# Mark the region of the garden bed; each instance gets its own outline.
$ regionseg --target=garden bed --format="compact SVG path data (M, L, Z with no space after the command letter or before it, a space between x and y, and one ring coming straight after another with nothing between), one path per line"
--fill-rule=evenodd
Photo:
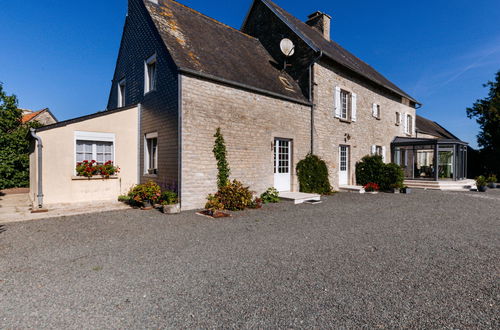
M213 212L206 210L198 212L196 214L207 217L212 218L222 218L231 217L231 214L219 211Z

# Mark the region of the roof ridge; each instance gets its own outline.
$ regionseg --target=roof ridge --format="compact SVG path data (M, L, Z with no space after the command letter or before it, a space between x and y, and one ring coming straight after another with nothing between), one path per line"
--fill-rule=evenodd
M164 1L168 1L180 6L196 14L205 18L222 26L229 29L239 33L240 34L253 40L258 41L258 39L254 37L244 33L241 31L230 26L215 19L200 12L181 3L177 1L173 0L162 0Z
M354 61L360 64L340 63L343 66L363 76L377 84L417 103L420 103L397 85L376 69L365 61L361 59L332 39L328 40L321 36L321 43L307 35L310 32L317 33L317 31L306 23L271 0L259 0L284 19L286 24L307 43L314 45L310 48L316 48L322 50L325 54L329 54L328 50L323 50L325 44L322 44L323 40L328 46L339 49L335 51L346 53L344 54L339 54L344 57L347 55L351 57ZM379 76L377 77L368 77L358 70L363 70L362 66L366 66L369 70ZM308 28L307 33L305 30L301 30L303 26ZM339 62L330 55L328 56L335 61ZM301 26L298 25L300 22Z

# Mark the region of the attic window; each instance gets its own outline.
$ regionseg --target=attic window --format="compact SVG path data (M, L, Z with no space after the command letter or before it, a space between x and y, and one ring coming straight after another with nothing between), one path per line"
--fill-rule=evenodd
M144 93L147 94L147 93L156 89L156 73L157 69L156 62L156 55L153 55L153 56L146 60L145 63L145 76Z
M294 89L290 82L289 82L287 78L283 77L279 77L279 79L284 86L285 88L286 89L290 91L294 91Z

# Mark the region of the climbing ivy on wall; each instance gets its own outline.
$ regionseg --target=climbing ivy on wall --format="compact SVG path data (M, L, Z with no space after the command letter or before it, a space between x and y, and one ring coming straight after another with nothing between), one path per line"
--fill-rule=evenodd
M224 138L219 127L217 130L214 136L216 138L213 150L214 155L217 161L218 174L217 181L218 187L219 189L228 185L229 181L230 170L229 165L226 158L227 153Z

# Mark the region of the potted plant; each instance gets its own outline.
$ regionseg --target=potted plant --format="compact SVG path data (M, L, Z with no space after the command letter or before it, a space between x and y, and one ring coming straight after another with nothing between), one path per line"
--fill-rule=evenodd
M175 191L165 190L160 197L162 208L163 213L168 214L176 214L180 213L180 205L178 202L178 195Z
M497 179L496 175L490 175L487 179L489 189L490 188L497 188Z
M371 182L364 186L364 189L366 193L374 194L378 193L378 192L380 189L379 185L375 183Z
M412 191L411 188L407 187L408 186L403 186L400 190L401 193L406 194L411 194Z
M390 184L390 188L386 191L389 193L400 193L400 191L402 187L400 184L392 184L391 186Z
M148 181L147 183L137 185L130 190L128 196L138 203L142 204L143 209L147 210L152 209L155 202L160 198L161 194L161 188L156 183L152 181Z
M477 190L480 192L484 192L487 190L487 186L488 182L486 178L485 177L481 175L482 176L478 176L475 180L476 182Z

